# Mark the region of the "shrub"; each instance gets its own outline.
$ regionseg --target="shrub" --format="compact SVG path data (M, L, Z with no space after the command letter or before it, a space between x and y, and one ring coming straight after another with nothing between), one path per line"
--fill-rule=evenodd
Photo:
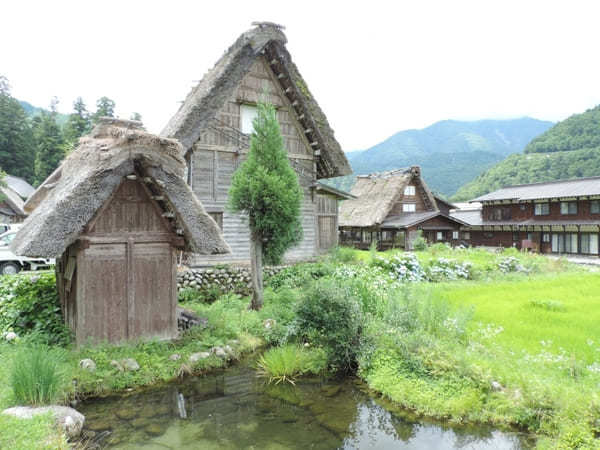
M302 287L310 283L315 280L331 275L334 270L334 266L325 262L319 262L315 263L311 263L299 264L284 268L276 274L268 278L265 283L268 286L274 289L278 289L282 287Z
M498 263L498 268L502 273L521 272L526 272L526 270L521 263L517 257L513 256L510 256L499 259L501 260Z
M7 276L0 278L0 332L13 331L20 335L33 333L44 342L51 344L67 345L71 339L71 332L64 323L61 311L58 295L56 290L54 273L44 273L39 275L31 276L27 275Z
M295 333L300 339L313 345L327 349L329 364L332 370L349 372L356 368L356 361L361 333L362 314L357 300L346 285L332 280L320 280L313 283L305 292L296 310Z
M180 303L193 302L202 301L203 296L199 290L194 288L189 287L185 287L178 292L178 302Z
M291 344L285 346L272 348L260 356L257 362L257 367L261 375L269 377L269 382L275 382L276 384L283 382L295 383L295 378L306 373L319 374L325 369L327 362L327 357L325 353L322 349L312 349Z
M423 236L422 230L418 230L417 233L417 237L413 240L412 245L414 250L419 251L423 251L427 249L427 243Z
M393 256L392 258L388 259L380 257L375 258L373 264L389 271L393 278L399 281L409 281L414 282L423 281L426 279L426 275L416 256L412 253L401 253L403 254Z
M451 280L465 279L469 279L473 276L471 274L472 264L468 262L457 262L457 261L444 258L439 258L436 260L432 261L426 271L428 279L435 282Z
M32 346L24 346L19 349L14 357L12 369L10 375L10 382L15 399L18 403L36 405L53 403L61 394L63 383L63 378L60 372L60 364L64 356L62 352L42 345L34 345Z
M357 252L352 247L337 246L332 250L331 254L331 258L333 262L340 263L351 263L357 261Z

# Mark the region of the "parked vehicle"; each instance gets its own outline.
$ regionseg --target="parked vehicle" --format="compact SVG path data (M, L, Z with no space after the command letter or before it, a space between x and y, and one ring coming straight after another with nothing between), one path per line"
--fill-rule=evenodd
M23 270L35 270L47 268L55 264L55 260L52 258L33 258L15 255L9 248L9 244L14 238L17 232L18 226L11 225L12 228L8 231L0 235L0 274L5 275L15 274Z

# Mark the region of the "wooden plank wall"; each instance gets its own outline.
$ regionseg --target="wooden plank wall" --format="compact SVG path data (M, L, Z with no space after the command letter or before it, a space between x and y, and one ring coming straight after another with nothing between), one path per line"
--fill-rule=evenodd
M336 196L325 194L319 194L317 197L317 206L318 230L317 234L318 242L318 252L325 252L337 245L338 241L338 202Z
M220 122L236 129L240 130L240 104L247 103L252 104L265 98L277 107L277 115L286 149L295 168L302 167L299 180L304 192L304 196L301 209L303 230L303 241L285 255L285 260L290 261L310 259L317 254L317 213L316 196L310 187L316 180L316 175L313 152L293 114L291 107L268 65L261 56L244 78L235 92L217 116ZM202 265L224 263L249 263L249 231L244 217L226 212L227 196L233 173L245 159L247 152L227 127L220 127L222 131L210 129L204 132L194 147L193 161L192 188L208 212L223 212L223 231L225 239L231 247L232 253L228 255L193 255L190 261L192 265Z

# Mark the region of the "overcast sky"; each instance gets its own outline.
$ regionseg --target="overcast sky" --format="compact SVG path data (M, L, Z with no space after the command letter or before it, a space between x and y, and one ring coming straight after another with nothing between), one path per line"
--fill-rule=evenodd
M70 112L73 100L81 95L92 111L97 98L106 95L117 102L117 114L126 118L134 111L140 112L149 131L159 132L193 86L243 31L255 20L272 21L285 25L289 51L330 122L344 150L364 149L403 129L422 128L442 119L508 118L526 116L556 121L600 103L600 1L485 1L329 1L201 1L45 1L10 0L2 3L0 34L0 73L9 78L14 96L38 106L48 106L53 95L60 99L59 111Z

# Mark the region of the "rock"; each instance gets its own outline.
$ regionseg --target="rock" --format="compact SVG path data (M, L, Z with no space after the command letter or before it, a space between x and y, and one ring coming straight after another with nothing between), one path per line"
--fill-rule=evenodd
M16 333L12 332L6 332L4 336L5 340L9 342L16 340L18 337L18 335Z
M51 413L55 419L56 423L66 434L70 438L74 438L80 435L85 419L83 415L74 409L69 407L57 405L50 405L52 406L40 407L30 407L20 406L7 409L2 412L2 414L10 415L18 418L29 419L37 415Z
M229 345L225 345L223 348L225 352L229 355L233 356L234 355L234 351L232 347Z
M266 319L263 323L265 329L272 329L276 324L276 320L274 319Z
M128 371L136 371L140 369L140 367L136 360L132 358L127 358L120 361L120 362L123 368Z
M118 371L123 372L124 370L124 369L121 364L117 361L115 360L111 360L109 364L113 367L117 369Z
M492 380L491 385L492 390L497 392L503 390L503 386L498 382L497 381L493 381Z
M91 359L88 358L80 360L79 365L82 369L90 371L95 371L96 369L96 365L94 361Z
M212 353L221 358L224 358L228 356L225 350L221 347L213 347L211 350Z
M177 354L173 354L169 356L169 360L173 361L177 361L177 360L181 359L181 355L176 353Z
M211 355L207 352L197 352L199 353L194 353L190 355L188 359L191 363L195 363L200 360L208 358Z

